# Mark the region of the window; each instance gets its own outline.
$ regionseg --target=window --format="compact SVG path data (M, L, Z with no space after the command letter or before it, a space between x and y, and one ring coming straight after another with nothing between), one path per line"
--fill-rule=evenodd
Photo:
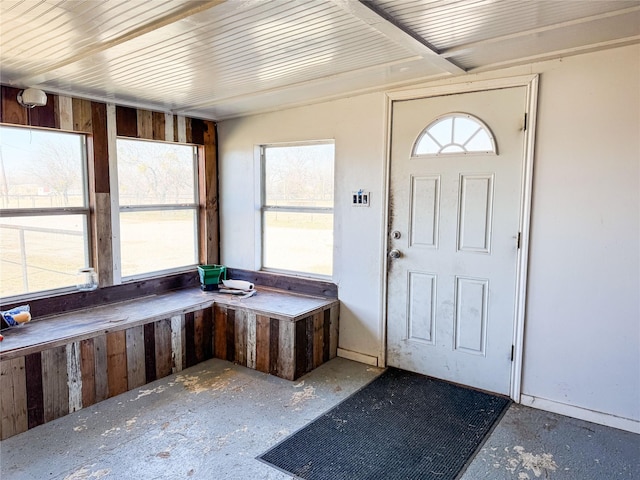
M333 214L334 192L334 142L324 142L302 145L262 146L261 150L263 174L262 193L262 268L268 270L309 274L313 276L330 276L333 271Z
M413 150L413 156L429 155L483 153L497 153L493 135L487 126L479 119L471 115L462 113L455 113L446 115L435 120L428 125L418 138Z
M126 278L145 276L154 272L172 270L198 264L198 215L197 146L117 138L117 162L121 277Z
M0 133L0 297L12 297L34 292L75 286L77 269L90 266L88 187L86 168L86 140L84 135L37 129L1 125Z

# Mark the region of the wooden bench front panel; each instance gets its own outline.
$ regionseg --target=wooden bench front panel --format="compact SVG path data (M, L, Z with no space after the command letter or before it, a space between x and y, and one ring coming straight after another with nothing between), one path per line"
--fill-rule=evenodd
M337 302L297 320L273 318L247 310L217 304L213 307L115 331L18 357L0 361L0 439L4 439L124 392L128 391L215 357L290 380L294 380L336 356L339 308Z
M4 439L126 391L134 389L183 369L185 361L188 366L212 358L211 333L212 308L149 323L52 348L12 359L0 361L0 439ZM183 343L189 346L186 350L181 347ZM180 346L174 349L173 344Z
M214 357L230 361L266 373L290 380L294 380L336 356L337 350L338 322L339 309L337 302L333 305L317 311L305 317L295 320L278 319L223 305L214 305L214 318L213 349Z

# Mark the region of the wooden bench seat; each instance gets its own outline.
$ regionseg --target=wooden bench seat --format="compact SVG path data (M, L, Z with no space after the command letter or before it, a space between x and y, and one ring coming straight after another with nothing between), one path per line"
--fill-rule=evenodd
M220 358L287 379L293 380L334 357L337 349L339 303L337 299L294 294L280 290L258 287L257 295L244 299L216 292L204 292L195 287L34 319L30 323L4 331L5 339L0 344L0 435L3 439L118 394L133 389L211 358Z

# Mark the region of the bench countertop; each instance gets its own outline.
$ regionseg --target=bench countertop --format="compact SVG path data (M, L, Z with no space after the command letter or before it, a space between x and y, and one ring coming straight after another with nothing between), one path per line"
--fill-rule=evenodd
M213 291L205 292L198 288L190 288L74 311L52 316L34 318L28 323L2 331L4 339L0 344L0 359L3 360L93 337L99 333L106 333L126 329L146 323L211 307L215 303L236 309L249 310L257 314L285 320L294 321L307 316L312 312L338 302L338 299L302 295L280 290L256 287L257 295L243 299L233 295Z

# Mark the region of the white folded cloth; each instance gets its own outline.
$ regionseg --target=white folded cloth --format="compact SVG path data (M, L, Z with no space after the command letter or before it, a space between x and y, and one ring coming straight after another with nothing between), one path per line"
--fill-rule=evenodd
M254 289L254 284L247 281L239 280L222 280L223 285L228 288L233 289L240 290L249 291Z

